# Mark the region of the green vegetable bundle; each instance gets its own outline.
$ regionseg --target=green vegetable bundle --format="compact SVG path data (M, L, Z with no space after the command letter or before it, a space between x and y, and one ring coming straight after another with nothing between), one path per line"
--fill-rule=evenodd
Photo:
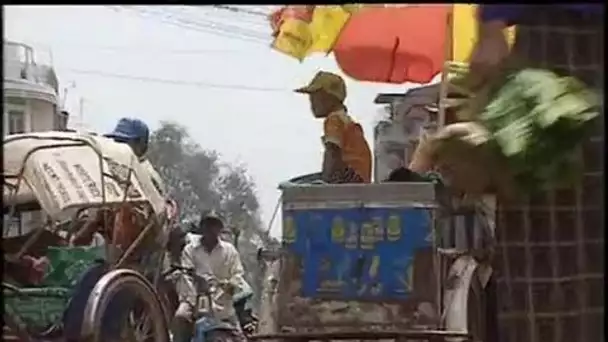
M575 151L584 139L593 119L600 114L600 101L594 92L572 77L560 77L551 72L537 69L525 69L506 72L498 79L478 91L467 107L463 109L459 117L473 119L489 131L488 145L503 157L516 184L525 192L531 192L555 185L573 182L573 177L579 174ZM458 80L454 80L454 84L459 84Z

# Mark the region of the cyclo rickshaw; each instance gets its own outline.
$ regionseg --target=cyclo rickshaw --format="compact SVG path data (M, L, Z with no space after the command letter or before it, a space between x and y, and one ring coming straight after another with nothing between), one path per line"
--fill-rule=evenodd
M5 221L3 236L4 263L3 280L4 312L4 339L22 341L111 341L104 331L115 329L111 339L122 341L168 341L168 322L171 315L165 293L159 285L168 229L164 200L144 164L140 163L129 146L103 137L72 132L41 132L6 136L4 140L4 170L3 206ZM105 244L101 246L74 246L69 241L99 211L104 219L97 223L98 232L106 232ZM21 221L16 232L6 219L36 217L30 221L29 233L23 231ZM126 220L131 221L130 232L123 225Z
M425 181L361 184L318 184L319 174L312 174L292 179L282 185L282 246L277 250L266 250L263 257L268 268L262 300L258 333L252 340L282 340L286 341L337 340L466 341L488 341L488 318L491 311L487 288L491 281L492 270L488 261L492 252L494 204L491 195L471 201L457 195L440 181ZM447 99L447 83L445 79L441 87L440 112ZM458 66L446 64L448 72Z

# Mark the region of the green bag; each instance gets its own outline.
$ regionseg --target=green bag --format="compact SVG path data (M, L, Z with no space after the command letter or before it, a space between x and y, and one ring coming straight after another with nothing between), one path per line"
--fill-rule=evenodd
M68 289L62 288L45 287L41 288L21 288L19 293L6 289L3 291L4 303L4 309L7 314L19 318L30 331L43 331L53 325L59 324L62 318L69 301L71 293Z
M41 286L56 287L72 288L84 273L98 260L105 258L105 249L102 245L101 247L49 247L47 254L49 261L49 267Z

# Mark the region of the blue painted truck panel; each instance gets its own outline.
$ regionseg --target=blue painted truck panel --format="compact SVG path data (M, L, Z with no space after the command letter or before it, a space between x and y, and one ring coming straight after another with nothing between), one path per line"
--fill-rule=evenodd
M407 299L411 294L414 255L417 250L431 246L431 210L411 207L397 208L355 207L340 209L289 209L283 211L283 236L288 253L298 256L302 266L302 296L308 298L328 298L342 300L371 300L378 301Z

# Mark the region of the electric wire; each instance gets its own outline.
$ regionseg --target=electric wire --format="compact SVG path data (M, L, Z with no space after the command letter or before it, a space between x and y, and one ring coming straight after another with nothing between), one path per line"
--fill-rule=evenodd
M268 13L262 11L258 11L240 7L228 5L213 5L213 7L237 13L243 13L260 17L269 17L267 16L271 13Z
M202 24L180 18L178 18L171 16L164 15L161 13L152 11L136 6L120 6L120 9L130 11L130 12L141 16L144 18L153 18L165 24L168 24L180 28L203 33L211 34L255 44L268 46L270 43L270 39L264 39L260 36L254 36L243 34L245 32L238 32L218 26L200 25Z
M176 49L172 48L170 49L160 46L156 46L114 45L102 45L84 44L73 42L64 42L66 41L56 42L32 41L28 40L27 43L37 47L43 47L47 49L53 49L57 48L66 49L102 51L126 53L147 53L177 55L199 55L218 54L222 55L229 54L234 54L251 53L251 51L239 49Z
M173 8L169 9L165 8L161 11L180 19L184 20L194 25L201 25L205 27L212 27L216 29L226 30L231 32L238 33L251 37L258 38L262 40L267 40L270 35L270 25L265 25L266 32L262 32L251 27L245 27L238 25L230 24L226 23L226 18L216 18L220 21L213 21L197 15L193 11L189 11L189 8L185 7L178 8ZM240 18L233 16L230 21L244 24Z
M145 76L141 76L92 70L69 68L63 68L59 67L56 69L79 74L90 75L102 77L113 78L145 82L178 85L199 87L202 88L210 88L234 90L251 91L274 92L286 92L286 89L272 88L258 87L242 85L216 84L212 83L192 81L158 78Z
M145 15L150 15L158 18L164 22L185 28L196 30L208 33L213 33L231 38L241 38L242 40L259 41L264 41L264 36L253 34L237 27L227 27L214 23L202 23L187 19L182 16L177 15L166 9L152 10L151 9L133 6L130 9Z
M227 11L220 8L213 7L209 6L198 6L193 8L200 14L205 17L210 17L215 19L224 20L234 20L241 24L251 25L256 28L264 28L265 30L269 27L268 18L256 15L250 15L246 13L241 12Z

